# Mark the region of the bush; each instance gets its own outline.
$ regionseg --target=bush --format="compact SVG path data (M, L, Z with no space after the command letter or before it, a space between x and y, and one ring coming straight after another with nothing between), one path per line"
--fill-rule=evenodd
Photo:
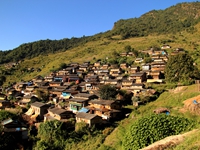
M167 115L166 114L162 114L156 115L154 114L140 119L135 122L135 123L131 125L130 129L126 134L122 142L123 147L125 150L129 150L133 149L134 150L142 148L147 146L151 144L168 136L175 135L187 130L191 129L191 128L193 124L192 122L185 118Z

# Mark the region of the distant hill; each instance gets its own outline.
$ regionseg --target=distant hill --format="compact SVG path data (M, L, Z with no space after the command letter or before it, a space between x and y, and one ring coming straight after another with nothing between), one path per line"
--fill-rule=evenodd
M200 2L193 2L191 3L181 3L170 7L164 10L153 10L145 14L138 18L134 18L125 20L122 19L114 23L113 29L106 32L97 34L92 36L84 36L80 38L76 38L56 40L42 40L23 44L16 48L12 50L6 51L0 51L0 64L11 62L16 62L23 59L27 58L28 59L40 56L41 55L46 55L59 52L63 52L79 46L83 46L84 44L92 41L96 41L100 39L107 38L111 40L116 40L111 37L115 36L119 36L121 40L133 37L142 37L150 35L166 34L171 33L175 33L183 31L188 31L186 32L192 33L196 31L194 25L200 22Z
M139 18L135 18L126 20L120 20L115 23L112 31L110 32L114 35L122 35L124 39L125 38L133 37L138 36L146 36L150 34L163 34L181 32L179 31L187 30L188 32L192 32L195 30L194 27L200 20L200 2L195 2L191 3L182 3L175 5L177 6L172 6L164 10L153 10L147 13L146 13Z

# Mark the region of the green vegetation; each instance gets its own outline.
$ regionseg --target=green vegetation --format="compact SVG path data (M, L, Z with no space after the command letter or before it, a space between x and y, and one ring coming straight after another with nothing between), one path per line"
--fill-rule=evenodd
M8 111L4 110L1 110L0 113L0 122L6 119L11 118L12 119L17 117L17 115Z
M116 88L114 86L107 84L106 85L102 85L99 90L100 96L101 98L106 100L111 99L115 99L115 97L117 93Z
M67 130L62 122L55 120L53 121L48 121L44 123L41 123L38 130L38 136L40 139L41 140L37 141L36 146L34 149L40 150L53 149L51 150L55 149L62 150L64 148L65 144L65 139L67 138L68 134Z
M126 141L126 134L124 133L130 133L130 128L134 126L139 122L140 122L140 126L138 123L138 127L149 129L148 126L149 128L150 123L143 126L144 121L143 123L142 119L145 118L148 120L148 116L149 117L151 113L152 115L154 110L158 108L165 107L169 109L170 111L170 115L168 116L164 114L155 115L155 117L159 117L163 116L164 117L181 118L187 122L187 120L194 122L188 126L187 127L189 128L184 128L187 130L195 128L199 128L199 117L197 114L193 114L187 110L183 108L183 101L196 96L200 94L198 90L197 89L197 85L193 85L189 86L185 86L180 90L179 91L171 89L170 91L166 91L161 94L155 101L140 106L135 108L134 106L128 106L129 109L132 109L132 112L129 117L119 122L119 124L112 133L108 136L106 138L103 144L111 147L115 149L115 150L122 149L123 149L123 145L122 141ZM192 134L190 139L188 136L191 142L191 137L194 141L193 140L194 145L200 142L192 137ZM158 123L162 123L162 120L157 119ZM169 122L165 122L166 124ZM186 144L185 147L187 147ZM193 123L193 128L192 126Z
M76 125L75 131L68 128L62 123L55 121L44 123L39 127L38 137L34 137L35 149L75 149L120 150L124 147L126 149L128 142L134 139L137 134L132 133L138 126L142 129L148 129L147 131L141 130L141 134L137 137L147 138L147 140L141 141L137 141L136 147L143 147L159 139L169 135L165 129L169 127L174 131L173 134L177 134L188 129L186 125L188 120L195 122L199 122L199 116L193 114L186 110L182 111L183 107L183 101L200 94L196 89L196 85L187 86L181 90L176 91L177 83L181 83L187 85L194 82L189 79L192 78L199 79L197 68L200 69L200 51L199 30L200 32L199 14L200 2L184 3L173 6L165 10L154 10L147 13L138 18L117 21L112 30L104 33L100 33L90 37L86 37L56 40L43 40L30 43L24 44L13 50L0 52L0 74L0 85L7 86L15 82L22 80L27 81L38 75L44 76L55 70L65 68L68 63L75 62L82 63L87 60L93 63L99 60L103 63L118 64L126 62L130 65L139 65L134 63L135 57L143 57L147 63L152 60L148 55L141 53L141 50L149 50L151 47L158 51L163 44L169 44L172 48L165 51L170 54L177 48L184 48L185 54L170 57L166 70L166 78L167 84L161 84L157 85L153 84L147 86L157 90L160 95L154 102L145 98L149 97L141 97L139 98L147 103L136 108L134 106L126 105L126 109L131 109L132 111L129 117L116 123L114 127L110 127L100 130L93 128L88 128L82 123ZM198 132L194 135L195 139L189 136L184 143L172 148L179 149L194 149L199 146ZM116 89L108 85L101 87L101 97L104 99L112 99L116 93ZM170 111L170 116L162 115L158 116L154 115L147 119L147 114L152 114L153 110L159 107L167 107ZM46 101L48 93L37 90L40 100ZM121 52L133 52L134 57L120 57ZM146 136L147 132L152 129L156 132L155 139ZM177 122L178 130L171 125L176 123L177 119L185 126L181 128ZM127 93L122 94L127 102L130 105L131 98ZM10 144L11 139L2 137L1 138L7 139L7 145L3 145L0 149L3 149ZM148 128L150 122L154 118L155 128L153 125ZM160 128L163 126L158 126L163 120L166 128ZM19 62L16 64L2 64L9 62ZM6 113L2 112L3 116L8 117ZM174 119L171 124L168 124L171 119ZM130 137L128 140L125 135ZM194 67L193 63L197 64Z
M158 114L160 115L152 115L144 117L141 118L131 125L130 129L129 129L124 137L122 144L125 150L129 150L133 149L134 150L142 148L147 146L155 142L168 136L175 135L176 135L184 131L190 130L192 126L192 122L185 118L180 118L180 117L163 114Z
M125 20L122 19L116 22L112 31L111 32L112 35L121 35L123 39L125 39L131 37L136 37L147 36L150 34L165 34L181 32L181 31L185 30L188 32L192 33L196 32L196 30L193 26L199 22L199 17L196 17L196 13L197 14L200 7L199 2L195 2L193 3L184 3L178 4L175 6L170 7L164 10L153 10L143 15L139 18L136 18ZM189 10L190 14L188 12Z
M164 10L153 10L143 15L139 18L135 18L124 20L122 19L114 23L114 26L112 30L102 33L97 34L93 36L85 36L78 38L73 37L69 40L68 38L59 40L42 40L34 42L28 43L23 44L16 48L12 50L4 51L0 51L0 64L4 63L13 62L17 62L23 59L29 59L37 57L42 55L43 56L60 52L64 52L71 49L79 47L84 47L88 53L95 53L96 51L95 47L86 47L87 44L91 42L102 41L99 45L104 47L110 45L112 42L133 37L143 37L151 35L172 34L179 33L185 31L186 33L193 34L198 31L195 25L199 23L200 19L198 14L200 7L200 2L194 2L192 3L182 3L175 6L170 7ZM176 42L176 38L174 35L173 38L168 39L160 40L160 44L171 43ZM160 45L150 45L156 47ZM107 41L103 40L107 38ZM196 43L190 43L194 45ZM186 42L186 39L183 40Z
M182 83L186 85L188 85L195 82L194 81L195 79L199 79L200 77L200 75L197 67L193 65L194 62L190 56L186 53L181 54L183 53L177 55L171 56L170 57L165 68L165 77L166 81L170 82L171 83Z
M77 123L76 122L75 129L74 131L72 128L69 128L74 126L73 121L70 123L66 123L68 124L55 120L53 121L48 121L40 124L37 137L35 138L33 137L36 143L34 147L34 149L41 150L46 150L48 149L53 150L55 149L60 150L67 149L65 150L74 149L80 149L84 150L91 149L98 149L98 148L102 149L106 148L109 149L109 146L106 146L102 144L105 138L108 134L110 134L113 129L112 127L105 128L104 130L100 130L95 128L96 127L88 128L87 124L83 122Z

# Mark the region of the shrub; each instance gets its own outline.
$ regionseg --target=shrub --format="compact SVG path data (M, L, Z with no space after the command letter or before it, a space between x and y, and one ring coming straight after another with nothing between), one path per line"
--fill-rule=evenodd
M130 129L126 134L122 142L123 148L127 150L133 149L134 150L142 148L147 146L155 142L168 136L175 135L187 130L191 129L191 128L193 124L192 122L185 118L162 114L156 115L154 114L143 118L141 118L131 125Z

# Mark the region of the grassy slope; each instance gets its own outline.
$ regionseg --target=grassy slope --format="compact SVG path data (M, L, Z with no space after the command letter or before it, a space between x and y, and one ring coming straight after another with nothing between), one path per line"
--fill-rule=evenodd
M173 49L179 47L181 47L191 52L196 48L200 51L199 43L200 45L200 36L197 32L193 34L190 34L186 32L176 34L172 35L158 35L160 36L153 35L145 37L137 38L133 38L125 40L114 40L102 39L98 41L86 43L86 44L73 49L69 50L65 52L53 54L46 56L41 56L30 60L26 60L20 64L17 69L20 70L23 68L33 67L36 68L38 67L43 69L40 73L35 72L31 73L23 73L18 71L13 75L7 77L7 82L19 81L20 79L27 80L31 79L39 74L44 76L48 74L50 70L58 67L62 63L77 62L81 63L84 61L94 61L94 57L97 59L105 59L106 56L110 56L113 50L115 50L118 52L123 52L124 47L127 45L131 45L134 49L139 50L145 50L152 46L160 46L162 45L161 41L170 39L174 41L166 44L171 45ZM138 110L134 110L130 116L130 117L123 120L118 124L120 124L105 140L104 144L115 149L121 149L121 143L123 136L125 132L133 121L138 118L146 114L152 112L156 108L161 106L170 108L172 115L181 115L186 117L198 119L199 117L188 112L183 113L178 110L183 106L182 101L186 99L194 96L200 94L199 92L195 91L195 86L193 85L186 89L182 92L178 93L170 93L166 92L161 95L155 102L152 102L145 106L140 107ZM193 143L197 143L198 137L196 141L192 137L188 137L187 141ZM187 147L187 144L183 144L179 147ZM200 62L200 58L195 61L199 64ZM198 31L200 30L200 23L197 27ZM197 137L197 133L193 136ZM86 144L86 145L90 145L92 143Z
M168 44L174 49L180 47L191 52L194 52L194 48L197 48L197 50L200 50L200 40L200 35L196 31L193 35L186 32L176 34L172 35L153 35L145 37L127 39L125 40L115 40L101 39L97 41L89 42L83 45L73 49L64 52L53 54L46 56L40 56L34 59L26 60L19 65L15 74L7 77L7 82L11 82L18 81L22 79L25 80L29 80L39 74L44 76L48 74L52 69L58 68L59 64L64 63L77 62L81 63L84 61L89 61L93 62L98 59L104 59L108 56L110 56L115 49L118 52L123 52L126 45L130 45L133 48L137 50L146 50L150 47L155 46L159 47L162 45L162 41L171 40L173 41ZM31 67L37 68L38 67L42 69L40 73L35 72L31 73L22 73L20 70L24 68L28 68ZM200 24L196 26L199 32L200 28ZM200 63L200 59L196 59L195 62Z
M135 120L146 115L147 114L153 113L154 109L162 107L166 107L170 109L170 114L173 115L183 116L187 118L191 118L200 121L199 116L192 114L186 110L184 112L183 109L183 101L189 98L196 96L200 94L200 91L197 91L197 89L196 85L190 85L192 86L185 87L181 90L175 92L173 91L167 91L160 95L160 96L156 101L148 103L148 104L144 106L140 106L137 110L133 110L133 111L129 117L125 119L120 122L118 127L105 139L104 144L110 146L115 149L118 150L122 149L121 144L121 142L125 133L129 128L129 127L134 121ZM192 142L195 144L199 143L199 138L195 139L194 140L193 135L189 137L186 141L190 141L193 140ZM187 145L183 144L183 146L187 147ZM195 134L197 137L196 133Z

